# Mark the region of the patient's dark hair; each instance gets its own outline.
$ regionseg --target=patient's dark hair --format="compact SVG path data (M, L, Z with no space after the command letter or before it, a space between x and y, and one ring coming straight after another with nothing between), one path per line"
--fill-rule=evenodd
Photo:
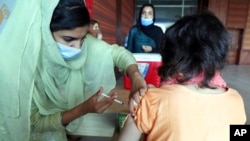
M90 17L87 8L86 8L84 3L83 0L60 0L53 13L52 20L51 18L50 30L53 32L60 30L71 29L73 29L77 27L88 25L90 22Z
M205 78L200 87L209 87L208 83L212 78L217 70L221 70L226 64L226 62L230 39L229 34L224 26L217 17L210 12L204 12L192 15L186 16L180 19L173 25L169 27L166 31L163 39L161 43L162 66L158 68L158 73L162 80L167 80L167 78L173 77L180 73L184 73L184 78L178 81L181 85L187 81L191 78L201 73L204 73Z

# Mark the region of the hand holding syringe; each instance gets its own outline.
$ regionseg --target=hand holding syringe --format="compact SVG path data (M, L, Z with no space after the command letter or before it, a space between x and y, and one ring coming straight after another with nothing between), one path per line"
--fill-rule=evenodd
M119 104L124 105L122 106L128 107L128 105L121 101L117 99L115 99L113 100ZM103 93L102 92L102 96L109 98L110 98L110 96Z

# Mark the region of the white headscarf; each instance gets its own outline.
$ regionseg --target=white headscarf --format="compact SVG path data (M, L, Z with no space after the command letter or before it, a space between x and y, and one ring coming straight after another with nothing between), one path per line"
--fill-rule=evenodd
M102 86L107 94L115 85L115 76L113 70L114 65L111 57L111 49L109 45L102 41L87 35L83 45L83 50L79 58L71 61L64 61L60 54L50 31L49 26L53 11L59 0L17 0L14 8L0 36L0 67L0 90L0 135L2 140L20 140L24 141L29 140L30 128L30 115L31 99L33 98L41 114L48 115L60 111L71 108L85 100L93 94ZM68 130L73 131L77 129L77 123L80 119L68 125Z

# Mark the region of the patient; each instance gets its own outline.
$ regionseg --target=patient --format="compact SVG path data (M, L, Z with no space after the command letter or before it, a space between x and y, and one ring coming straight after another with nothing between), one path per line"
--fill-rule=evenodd
M229 129L231 124L245 124L246 120L246 115L243 100L240 94L235 89L228 87L222 77L220 72L226 64L229 42L229 34L223 25L216 16L209 12L205 12L193 15L187 16L180 19L173 25L167 29L161 44L162 66L157 70L162 80L160 88L150 88L141 99L136 108L134 117L128 116L123 129L119 137L119 141L138 141L142 135L145 135L147 141L229 141Z

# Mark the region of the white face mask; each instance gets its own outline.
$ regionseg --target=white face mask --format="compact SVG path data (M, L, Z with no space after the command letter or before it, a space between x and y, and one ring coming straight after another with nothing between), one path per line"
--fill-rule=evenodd
M141 18L141 23L143 26L147 26L153 24L153 19L151 19Z
M57 45L59 50L61 54L65 61L66 60L71 59L76 57L81 53L81 49L70 47L62 44L58 42L57 41Z

